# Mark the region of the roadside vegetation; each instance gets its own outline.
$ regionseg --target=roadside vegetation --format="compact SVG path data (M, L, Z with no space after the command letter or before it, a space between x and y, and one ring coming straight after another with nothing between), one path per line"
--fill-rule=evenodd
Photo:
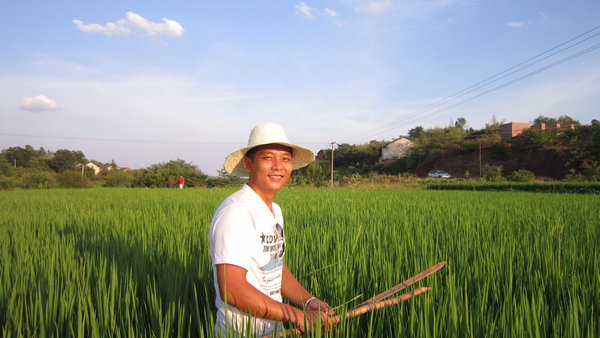
M410 130L407 136L415 144L405 156L389 163L380 161L382 148L392 141L373 141L363 144L339 144L334 152L333 185L338 187L385 186L404 184L403 187L426 186L428 182L425 178L429 170L440 169L449 172L453 177L450 181L526 182L541 181L599 181L600 175L600 122L594 120L591 125L584 125L568 116L561 116L557 119L540 116L533 123L562 124L576 124L576 129L543 131L531 128L509 141L503 141L497 132L500 124L495 118L482 129L476 130L467 126L467 121L460 117L451 126L426 129L419 126ZM177 179L180 175L186 178L186 187L225 187L240 185L245 180L229 175L223 169L215 176L210 176L200 170L197 165L182 159L172 160L140 169L121 168L115 163L102 163L88 158L80 151L62 149L55 151L16 146L0 150L0 189L26 189L110 187L151 187L172 188L177 186ZM292 174L291 185L322 187L331 185L331 149L325 149L321 160L316 161ZM90 168L82 165L92 163L102 170L97 174Z
M360 145L340 144L334 152L334 186L353 185L358 186L357 182L363 182L368 185L376 182L404 182L423 183L429 171L436 169L444 170L452 174L450 182L468 180L496 182L505 181L513 182L554 181L600 181L600 122L594 120L591 125L584 125L566 115L556 119L539 116L532 123L563 124L576 124L576 129L554 131L546 130L542 131L531 128L509 141L503 141L497 132L501 123L494 119L482 129L476 130L467 126L465 119L459 118L452 126L426 129L418 126L410 130L408 136L415 145L409 150L407 155L390 163L379 162L380 149L390 142L373 141ZM331 150L323 150L324 155L323 160L317 161L297 172L298 182L310 182L316 185L325 186L330 184L331 166Z

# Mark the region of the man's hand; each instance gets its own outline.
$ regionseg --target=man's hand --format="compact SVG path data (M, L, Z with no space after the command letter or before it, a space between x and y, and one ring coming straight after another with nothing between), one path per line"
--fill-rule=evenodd
M325 302L315 299L308 304L305 310L306 323L298 323L298 328L303 332L312 331L316 329L319 324L319 322L325 333L331 330L336 331L336 322L332 319L335 314L334 309Z
M328 316L332 316L336 315L334 310L330 305L325 302L318 299L309 302L306 308L306 311L315 311L319 310L326 313Z

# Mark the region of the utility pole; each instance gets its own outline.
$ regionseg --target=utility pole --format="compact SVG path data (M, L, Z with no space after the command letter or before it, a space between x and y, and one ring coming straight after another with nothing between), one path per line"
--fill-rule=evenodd
M334 146L335 142L331 142L331 174L330 183L330 187L333 187L334 165Z
M18 167L17 166L16 163L16 159L14 159L14 168Z
M481 179L482 175L482 166L481 162L482 158L481 145L481 136L479 139L479 176Z

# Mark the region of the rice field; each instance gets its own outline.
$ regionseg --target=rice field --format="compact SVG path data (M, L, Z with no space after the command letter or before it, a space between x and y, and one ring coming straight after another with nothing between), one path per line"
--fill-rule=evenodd
M276 199L284 211L287 245L286 264L308 291L325 300L340 313L441 261L448 261L444 268L412 286L431 286L432 290L404 303L340 322L337 335L347 337L417 336L422 337L455 336L589 336L600 337L600 195L592 194L361 189L306 189L286 188L279 192ZM3 336L103 337L108 336L214 337L214 294L208 242L209 219L220 202L236 189L105 189L0 191L0 328Z

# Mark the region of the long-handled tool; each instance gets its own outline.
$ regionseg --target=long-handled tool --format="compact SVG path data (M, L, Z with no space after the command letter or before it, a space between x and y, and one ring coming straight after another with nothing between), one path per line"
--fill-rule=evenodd
M357 305L354 309L370 303L375 303L397 292L402 290L407 287L422 279L435 272L442 268L446 264L445 260L431 267L410 278L379 294Z
M383 300L376 302L372 302L361 305L349 310L344 314L346 319L355 317L371 311L377 309L397 304L404 301L428 291L432 288L429 287L419 287L413 291L405 293L397 297L392 298ZM332 318L333 323L338 323L341 319L341 314L336 316Z
M381 293L359 304L346 312L343 316L345 318L352 318L377 309L397 304L428 291L432 288L429 287L420 287L411 292L407 292L397 297L385 299L433 273L442 268L446 264L445 260L433 266ZM301 331L295 328L276 333L275 337L286 337L292 335L296 336L303 335ZM333 323L336 324L342 319L342 315L338 315L332 318Z

